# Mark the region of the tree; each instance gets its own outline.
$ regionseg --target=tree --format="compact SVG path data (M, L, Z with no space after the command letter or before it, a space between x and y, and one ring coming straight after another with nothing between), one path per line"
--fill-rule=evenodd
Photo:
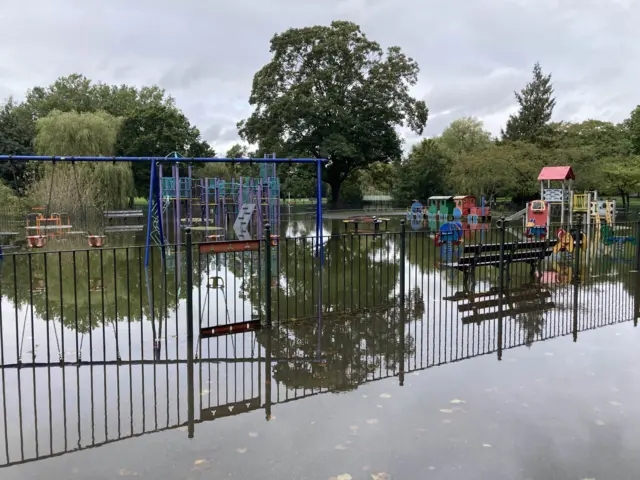
M178 110L174 107L158 103L153 103L140 107L125 118L119 132L115 147L116 155L123 156L154 156L163 157L175 151L184 156L195 157L214 156L215 154L207 142L200 139L200 131L195 127L191 126L187 118ZM150 176L150 163L135 163L133 169L135 184L135 191L138 196L148 196Z
M33 138L34 140L34 125L30 115L26 109L22 108L10 97L0 110L0 153L12 155L29 155L34 153ZM23 189L25 185L25 180L26 166L25 162L10 162L6 161L0 163L0 178L15 190L19 191Z
M185 156L210 156L213 151L207 142L201 140L199 130L190 124L182 112L176 107L175 100L160 87L154 86L138 88L126 85L119 86L93 82L85 76L76 73L65 77L60 77L48 87L34 87L27 92L23 106L34 120L45 117L52 111L70 112L74 111L79 113L103 111L111 115L124 118L115 151L116 155L143 156L165 156L175 151ZM133 168L136 191L138 195L148 196L150 164L136 163Z
M533 79L519 92L514 92L519 108L517 114L510 116L502 133L503 139L514 141L521 140L536 143L542 142L548 134L548 127L556 102L552 95L554 91L551 81L551 74L547 75L543 74L540 64L536 63L533 69Z
M424 201L430 196L445 193L446 168L448 160L443 150L434 139L426 139L418 144L414 145L406 160L396 166L397 172L393 192L395 200L407 204L416 199Z
M629 206L629 197L631 192L636 192L640 184L640 156L615 156L603 158L599 163L599 167L598 172L602 180L601 189L621 196L624 208Z
M485 130L483 122L474 117L463 117L452 122L443 132L439 138L440 144L453 155L459 155L486 148L491 144L491 133Z
M323 179L331 185L333 204L338 201L342 184L351 174L376 161L388 162L401 156L402 140L395 127L407 125L420 135L426 124L428 113L425 103L411 97L409 90L416 83L419 70L417 63L402 53L399 47L390 47L385 53L378 43L368 39L354 23L334 20L331 25L290 29L271 38L272 59L255 74L249 103L256 108L249 118L239 123L239 132L242 138L250 143L257 143L262 151L284 151L291 155L310 155L317 158L327 158L331 162L323 170Z
M80 162L75 164L48 165L40 171L41 178L32 184L29 191L32 202L39 205L46 205L70 213L91 207L106 208L121 208L126 205L134 187L131 166L126 163L113 164L109 162L92 163ZM101 111L90 113L62 112L55 110L46 116L37 120L35 145L37 154L42 155L77 156L113 156L116 140L122 120Z
M503 145L493 145L483 150L464 154L453 162L450 175L460 191L466 194L483 195L489 200L499 195L512 197L516 201L535 197L538 187L536 179L540 170L547 162L544 152L536 146L522 142L514 142Z
M640 155L640 104L631 112L629 119L624 122L624 125L628 134L632 150L635 155Z
M627 127L624 123L618 125L608 122L590 119L579 123L563 122L550 124L551 137L553 141L552 146L556 148L589 148L597 158L615 155L629 155L632 151L632 145Z

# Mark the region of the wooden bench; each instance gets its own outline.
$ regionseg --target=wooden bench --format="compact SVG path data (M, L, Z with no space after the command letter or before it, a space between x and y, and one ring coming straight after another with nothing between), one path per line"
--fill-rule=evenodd
M123 218L140 217L144 216L143 210L120 210L118 211L104 211L103 213L105 218L111 219L112 218Z
M512 289L507 288L502 292L495 288L479 294L458 292L453 296L445 297L444 300L459 302L464 301L468 302L457 306L459 313L467 314L461 318L464 325L502 318L508 318L517 319L518 315L529 313L541 313L555 307L555 303L551 299L551 292L542 285L538 284L531 284ZM503 306L502 310L495 310L501 305Z
M129 232L139 232L144 229L144 225L140 223L127 224L128 218L141 219L145 216L143 210L118 210L116 211L104 211L102 216L107 220L107 224L104 228L104 233Z
M531 276L533 277L536 271L540 269L540 265L545 258L551 255L557 242L555 239L504 243L503 262L501 266L500 257L501 244L497 243L491 244L482 244L464 245L458 261L442 264L448 268L452 268L463 272L464 276L463 283L466 291L475 285L475 268L485 266L491 266L503 269L506 283L510 281L509 269L512 263L528 263L531 268Z

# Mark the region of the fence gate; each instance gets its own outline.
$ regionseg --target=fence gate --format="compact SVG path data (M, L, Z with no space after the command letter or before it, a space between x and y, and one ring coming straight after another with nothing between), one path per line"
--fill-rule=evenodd
M265 287L264 279L270 275L270 262L264 262L265 258L270 258L268 244L259 240L233 240L231 241L218 241L198 244L197 278L201 280L198 294L200 338L209 338L256 330L263 320L269 322L270 312L264 309L265 300L262 296L269 296L271 290Z

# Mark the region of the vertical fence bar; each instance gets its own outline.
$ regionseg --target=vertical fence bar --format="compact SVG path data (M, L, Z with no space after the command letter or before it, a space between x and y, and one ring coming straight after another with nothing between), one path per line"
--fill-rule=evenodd
M187 310L186 314L187 320L187 364L188 398L188 437L193 439L194 433L195 416L194 393L194 353L193 344L194 340L193 321L193 268L192 233L191 228L186 228L186 306Z
M265 311L266 315L266 326L272 326L271 297L271 257L271 227L268 221L265 225L265 301L266 307Z
M635 238L636 240L636 247L635 258L636 272L637 270L640 274L640 220L639 218L636 222L636 226L635 230L636 234Z
M406 254L405 250L406 232L406 226L405 221L403 218L401 221L400 246L400 262L399 266L400 286L400 304L402 309L404 309L405 299L405 264Z
M505 245L506 225L505 218L506 217L502 216L499 221L500 235L499 263L499 291L502 293L504 290L504 276L505 270L504 253Z
M574 253L575 253L574 263L573 282L578 283L580 278L580 265L582 241L583 237L582 226L582 220L581 216L578 216L576 224L576 234L574 239L575 245Z

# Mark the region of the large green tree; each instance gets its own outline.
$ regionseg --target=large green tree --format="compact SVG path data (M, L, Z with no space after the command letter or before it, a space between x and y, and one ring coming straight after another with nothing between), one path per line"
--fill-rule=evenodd
M22 108L10 97L0 110L0 153L11 155L29 155L34 153L34 124L28 110ZM6 162L0 162L0 178L15 190L19 191L24 188L25 182L26 164L23 162Z
M115 155L148 156L164 156L174 151L186 156L197 156L208 155L213 152L207 142L201 139L199 130L190 124L186 117L177 107L174 99L158 86L142 87L138 88L127 85L110 85L98 82L96 84L82 74L72 74L65 77L61 77L46 87L37 86L27 91L24 103L13 107L23 109L32 122L45 117L52 111L69 112L75 111L81 113L103 111L113 116L124 118L118 137L115 150ZM136 164L134 168L134 177L137 194L146 196L148 192L150 166L146 164Z
M630 143L634 154L636 155L640 155L640 105L638 105L631 113L629 118L624 123L628 133Z
M449 160L445 152L436 140L426 139L418 144L413 146L407 158L396 166L396 176L394 183L393 196L396 201L407 204L414 200L425 201L429 196L445 194L445 184Z
M214 152L207 142L200 139L200 133L198 129L190 124L185 115L173 106L155 102L140 106L126 116L120 129L115 148L116 155L123 156L165 156L172 152L177 152L184 156L191 157L214 156ZM149 164L137 162L133 166L136 195L141 196L148 196L151 169Z
M445 129L439 138L439 141L444 148L452 154L456 156L486 148L491 144L491 134L484 129L484 125L482 121L474 117L465 117L455 120Z
M272 59L255 74L249 102L255 109L251 116L239 124L239 133L247 142L259 144L260 151L284 151L291 155L310 155L317 158L327 158L330 162L323 171L323 179L331 185L333 203L338 201L342 184L351 174L376 161L387 162L400 157L402 152L402 140L396 128L406 125L419 134L424 130L429 112L424 102L414 99L410 93L410 88L417 83L419 69L417 63L402 52L399 47L391 47L385 52L378 43L371 40L353 22L335 21L331 25L290 29L271 38Z
M515 97L519 106L518 112L510 116L502 133L503 139L514 141L520 140L535 143L543 142L549 132L549 125L556 102L553 96L553 86L551 80L551 74L544 75L540 64L536 63L533 69L533 78L519 93L515 91Z

